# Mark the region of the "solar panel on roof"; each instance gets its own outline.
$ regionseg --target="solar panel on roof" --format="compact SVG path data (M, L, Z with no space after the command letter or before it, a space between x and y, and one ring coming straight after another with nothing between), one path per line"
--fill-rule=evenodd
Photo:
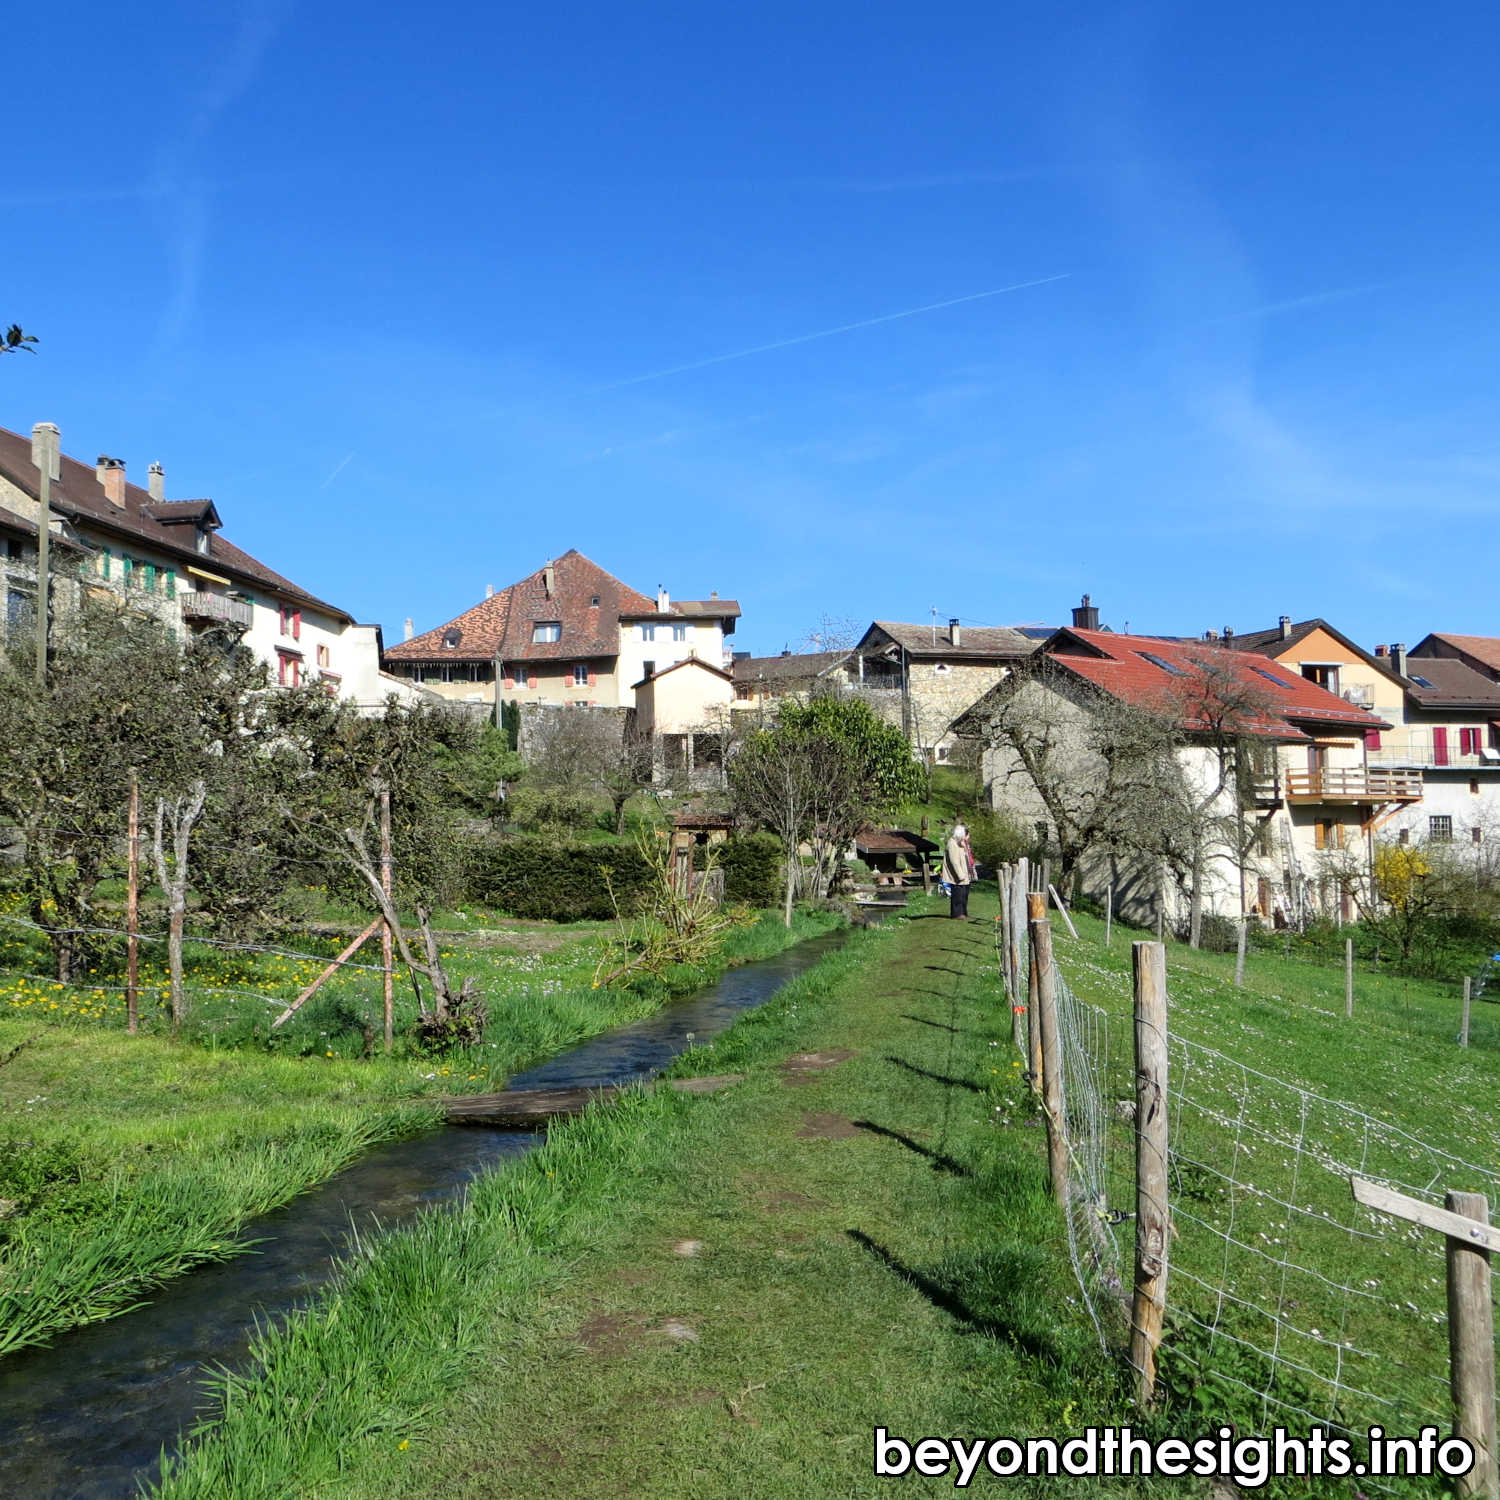
M1412 674L1410 680L1417 684L1427 688L1431 688L1432 684L1428 679L1420 675Z
M1253 670L1268 680L1277 685L1284 688L1290 688L1291 684L1267 669L1256 667Z
M1186 675L1182 670L1154 653L1139 650L1136 654L1160 669L1165 671L1172 675Z

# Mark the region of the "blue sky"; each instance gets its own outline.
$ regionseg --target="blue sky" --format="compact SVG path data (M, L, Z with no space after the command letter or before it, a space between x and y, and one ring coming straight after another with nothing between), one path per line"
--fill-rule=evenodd
M1360 5L679 5L103 4L59 3L8 32L0 313L41 336L37 356L0 361L0 426L57 420L68 452L165 463L170 497L213 495L239 544L398 639L403 616L426 629L575 545L637 588L740 598L742 649L794 648L823 617L1058 623L1086 589L1115 628L1184 633L1322 614L1368 645L1441 629L1499 635L1493 566L1500 479L1500 286L1493 8Z

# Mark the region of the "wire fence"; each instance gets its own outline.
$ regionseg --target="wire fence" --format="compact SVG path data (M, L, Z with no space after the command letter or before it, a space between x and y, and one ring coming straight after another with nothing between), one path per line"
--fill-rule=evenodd
M1420 1136L1371 1110L1317 1092L1179 1031L1173 1015L1167 1039L1167 1189L1171 1215L1167 1307L1157 1390L1172 1408L1247 1430L1322 1428L1364 1446L1369 1428L1414 1435L1424 1424L1452 1431L1445 1235L1354 1202L1350 1178L1360 1177L1438 1207L1447 1188L1483 1192L1493 1210L1500 1201L1500 1161L1487 1166ZM1069 1253L1082 1300L1104 1346L1124 1356L1130 1323L1131 1238L1137 1181L1134 1021L1128 990L1115 1010L1080 999L1053 961L1069 1177L1064 1207ZM1363 1489L1395 1492L1377 1475L1360 1481Z

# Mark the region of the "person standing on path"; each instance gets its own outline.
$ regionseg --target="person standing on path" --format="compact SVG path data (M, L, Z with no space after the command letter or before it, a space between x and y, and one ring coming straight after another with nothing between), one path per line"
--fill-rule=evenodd
M954 825L946 844L943 863L943 880L950 886L950 918L968 920L967 905L970 885L974 879L975 867L967 829L961 821Z

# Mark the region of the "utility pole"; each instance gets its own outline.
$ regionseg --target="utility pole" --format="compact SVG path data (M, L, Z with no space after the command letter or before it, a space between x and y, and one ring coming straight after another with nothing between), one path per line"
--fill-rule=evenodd
M39 474L39 491L36 620L36 678L39 685L45 685L49 637L50 597L50 498L51 482L57 475L60 447L60 432L54 423L37 423L32 429L32 455Z

